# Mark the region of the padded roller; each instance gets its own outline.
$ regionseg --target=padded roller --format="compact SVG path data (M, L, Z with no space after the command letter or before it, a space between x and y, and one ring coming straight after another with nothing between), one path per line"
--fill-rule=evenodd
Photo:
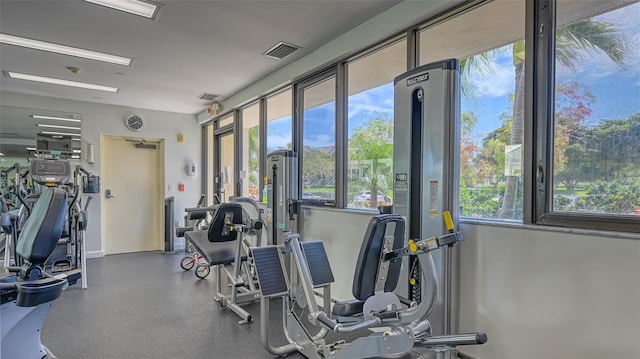
M288 288L281 262L280 257L278 253L279 249L275 246L271 246L267 247L258 247L252 248L252 252L261 292L263 297L281 296L288 293Z
M328 258L322 241L311 241L307 242L302 242L301 244L311 275L314 287L322 286L334 282L334 278Z

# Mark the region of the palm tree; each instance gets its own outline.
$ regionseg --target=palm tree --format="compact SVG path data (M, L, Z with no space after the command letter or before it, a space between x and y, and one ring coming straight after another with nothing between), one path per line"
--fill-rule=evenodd
M623 64L625 56L625 50L624 43L617 38L617 32L609 24L593 19L584 19L557 29L556 36L556 60L571 69L590 51L600 49L617 64ZM524 133L524 76L525 72L524 41L520 40L513 44L513 62L515 69L515 88L514 105L512 121L511 145L522 144ZM518 184L518 176L507 176L505 191L501 208L498 215L499 218L513 218Z

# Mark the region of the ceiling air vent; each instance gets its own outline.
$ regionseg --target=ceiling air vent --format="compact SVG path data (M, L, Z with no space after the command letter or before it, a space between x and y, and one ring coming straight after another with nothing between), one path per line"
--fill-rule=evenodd
M292 53L301 47L291 44L287 43L281 41L263 53L265 56L276 59L281 59Z
M197 98L201 100L211 101L220 96L217 95L208 93L201 93Z

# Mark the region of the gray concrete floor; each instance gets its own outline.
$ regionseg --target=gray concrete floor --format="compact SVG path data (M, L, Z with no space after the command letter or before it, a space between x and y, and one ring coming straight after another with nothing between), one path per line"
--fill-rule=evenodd
M260 316L258 303L243 306L254 316L254 323L238 325L239 318L213 300L215 289L215 277L213 271L204 281L196 278L193 271L183 271L178 264L185 254L162 254L157 251L109 256L88 260L88 289L81 291L79 283L65 290L51 311L43 326L42 342L60 359L87 358L275 358L262 347L260 339ZM272 345L280 345L286 343L282 334L281 307L279 299L272 303L270 321ZM303 358L301 354L295 353L287 358ZM421 357L414 353L411 357Z

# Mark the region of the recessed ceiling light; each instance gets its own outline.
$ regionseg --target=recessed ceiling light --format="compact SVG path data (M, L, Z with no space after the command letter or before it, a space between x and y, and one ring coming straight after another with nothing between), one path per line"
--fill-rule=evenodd
M80 127L66 126L57 125L41 124L40 124L35 125L39 127L54 128L63 129L76 130L80 131L81 129Z
M159 7L157 5L147 2L136 0L85 0L85 1L99 5L122 11L141 16L152 19L154 18L156 14Z
M71 158L74 159L78 159L81 157L77 155L72 155Z
M0 156L5 156L3 155L5 154L0 152Z
M77 141L81 142L81 139L79 138L72 138L72 141Z
M44 83L66 86L82 88L95 90L116 93L119 89L114 87L80 82L66 80L39 76L27 74L12 72L6 72L9 77L11 78Z
M35 119L57 120L61 121L76 122L81 122L81 120L79 119L67 118L50 116L32 115L29 116Z
M43 134L53 135L68 136L75 136L80 137L81 135L82 134L72 133L61 132L45 131L40 132Z
M112 55L78 48L41 41L5 34L0 34L0 43L18 46L45 51L78 57L127 66L131 66L132 59L120 56Z
M81 150L75 149L71 152L76 153L81 153Z
M34 147L26 147L26 150L31 151L36 151L36 148Z

